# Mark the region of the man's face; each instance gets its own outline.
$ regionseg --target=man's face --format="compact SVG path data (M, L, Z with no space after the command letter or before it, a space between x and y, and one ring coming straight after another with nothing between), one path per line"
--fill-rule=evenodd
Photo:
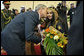
M4 4L4 7L7 9L9 9L9 4Z
M47 16L47 8L43 8L45 9L41 9L41 13L40 13L42 18L46 18Z

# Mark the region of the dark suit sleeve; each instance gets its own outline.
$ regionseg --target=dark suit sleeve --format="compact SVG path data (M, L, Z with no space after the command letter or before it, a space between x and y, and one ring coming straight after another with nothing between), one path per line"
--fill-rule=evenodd
M34 29L36 25L35 18L36 20L36 18L30 15L31 16L27 16L25 19L25 32L26 40L29 41L36 43L39 43L41 40L42 39L34 34L35 32L34 33Z
M68 38L67 51L67 55L83 55L83 3L82 1L78 7L77 8L75 17L74 15L73 18L71 26L68 32L69 36L68 34Z

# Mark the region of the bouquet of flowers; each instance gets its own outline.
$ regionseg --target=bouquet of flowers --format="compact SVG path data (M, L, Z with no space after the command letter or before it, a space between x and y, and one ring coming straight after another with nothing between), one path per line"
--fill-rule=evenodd
M64 55L64 53L63 49L68 42L67 37L64 36L64 33L62 33L53 27L51 25L49 28L45 29L43 34L45 35L44 41L43 44L45 50L47 55Z

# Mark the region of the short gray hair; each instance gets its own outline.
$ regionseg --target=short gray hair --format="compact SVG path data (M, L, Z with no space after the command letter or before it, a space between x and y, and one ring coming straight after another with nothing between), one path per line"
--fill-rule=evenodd
M37 11L41 8L46 8L47 6L42 4L38 4L35 8L35 11Z

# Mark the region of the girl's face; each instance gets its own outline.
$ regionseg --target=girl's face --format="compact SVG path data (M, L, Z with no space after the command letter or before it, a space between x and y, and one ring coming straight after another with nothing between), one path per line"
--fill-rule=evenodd
M53 15L51 10L48 9L47 16L50 20L52 19L52 15Z

